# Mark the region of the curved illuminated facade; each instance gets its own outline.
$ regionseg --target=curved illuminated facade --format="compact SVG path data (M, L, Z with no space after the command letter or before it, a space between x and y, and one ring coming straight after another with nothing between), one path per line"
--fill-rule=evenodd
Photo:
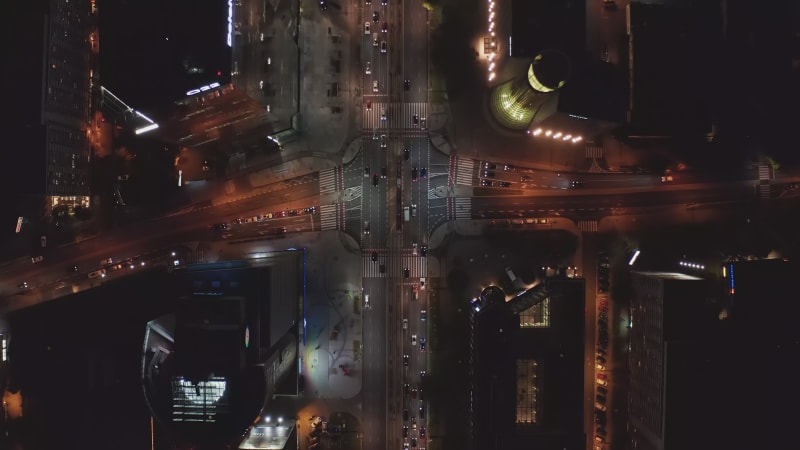
M566 83L571 71L569 58L561 52L554 50L547 50L538 54L528 67L527 73L514 78L493 88L490 95L490 107L493 117L502 125L507 128L517 130L524 130L534 123L540 122L555 112L558 104L558 91Z

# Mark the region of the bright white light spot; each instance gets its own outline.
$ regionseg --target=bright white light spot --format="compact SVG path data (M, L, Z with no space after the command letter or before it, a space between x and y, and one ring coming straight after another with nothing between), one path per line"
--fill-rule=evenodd
M640 251L638 250L637 249L629 261L629 266L632 266L640 255Z

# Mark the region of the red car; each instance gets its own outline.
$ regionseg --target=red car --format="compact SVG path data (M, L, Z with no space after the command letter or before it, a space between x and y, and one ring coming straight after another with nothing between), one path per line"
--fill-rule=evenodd
M372 105L371 100L368 100L366 103L366 110L369 111L372 109Z
M608 378L607 375L600 373L598 373L597 376L597 378L605 380Z
M381 27L381 31L385 33L388 32L388 23L386 22L384 22Z

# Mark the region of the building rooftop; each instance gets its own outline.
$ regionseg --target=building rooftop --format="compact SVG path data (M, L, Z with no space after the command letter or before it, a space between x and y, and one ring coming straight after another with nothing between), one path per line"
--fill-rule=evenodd
M476 314L476 396L475 407L476 421L482 424L476 431L478 447L502 441L502 448L524 448L557 449L582 447L585 442L583 434L583 367L584 279L565 279L549 279L545 286L536 286L527 294L508 302L494 304ZM550 292L549 298L542 299L541 294Z
M228 2L224 0L175 0L167 2L156 0L145 0L126 2L100 0L98 8L101 49L100 58L102 84L133 109L147 111L185 97L188 91L216 82L226 85L230 80L232 50L228 44Z

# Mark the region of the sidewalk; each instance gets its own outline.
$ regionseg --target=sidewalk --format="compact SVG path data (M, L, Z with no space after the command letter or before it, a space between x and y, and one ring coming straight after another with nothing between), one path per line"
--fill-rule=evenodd
M280 251L286 248L314 248L307 252L306 269L305 318L305 337L301 333L298 349L300 369L306 380L305 394L309 399L350 400L361 394L363 373L361 354L362 337L360 255L346 250L352 244L342 240L353 240L349 236L333 231L290 235L279 241L259 241L231 244L226 241L214 242L205 249L205 262L243 259L256 249L267 251Z

